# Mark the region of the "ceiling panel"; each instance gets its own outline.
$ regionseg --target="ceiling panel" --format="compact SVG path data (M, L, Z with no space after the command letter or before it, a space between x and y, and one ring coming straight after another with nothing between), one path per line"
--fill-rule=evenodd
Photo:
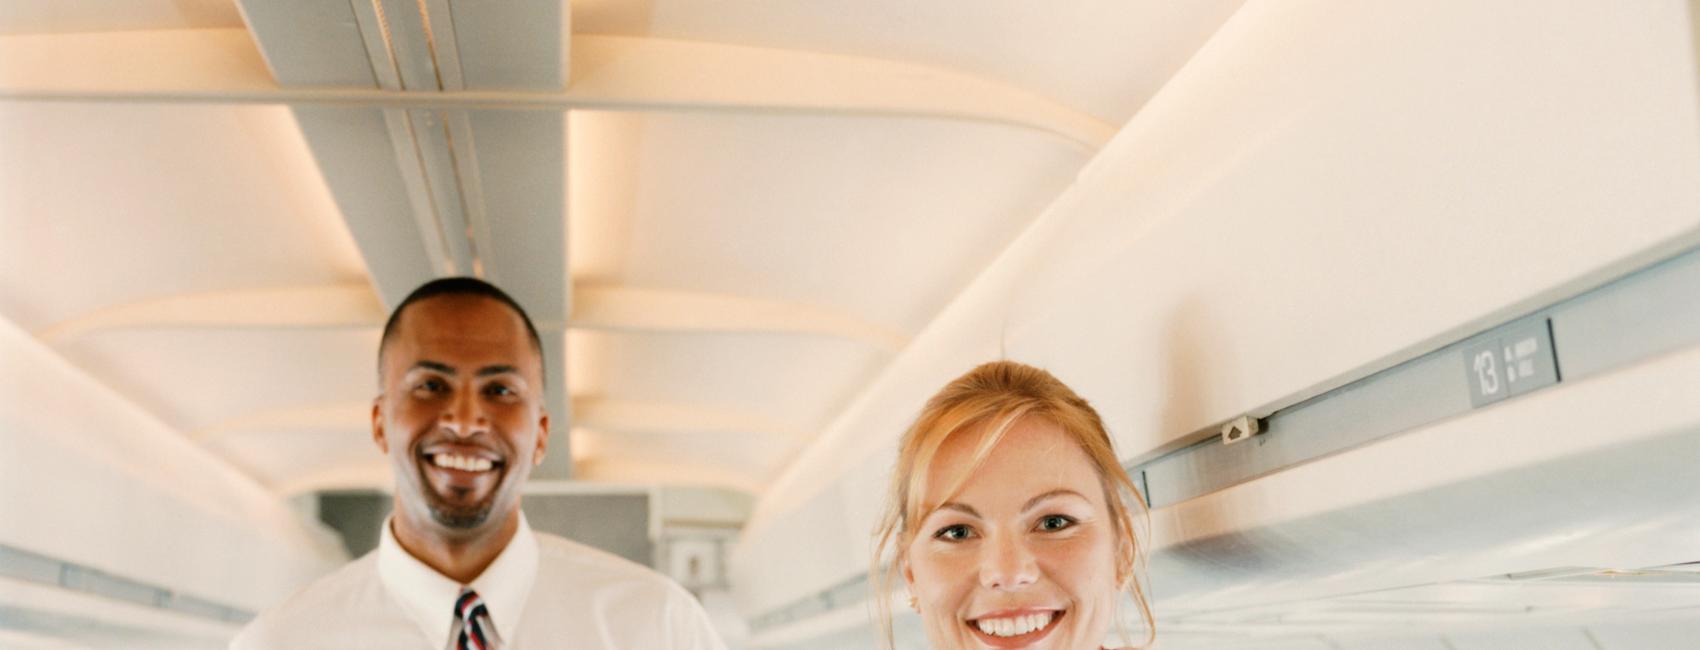
M244 27L242 19L233 0L7 0L0 4L0 34L92 32L142 30Z
M698 472L714 476L720 480L713 481L731 487L753 491L765 483L801 448L801 444L787 444L756 435L644 434L616 434L597 431L575 430L574 448L585 447L579 458L580 467L610 469L623 466L628 469L644 467L673 468L683 474ZM630 476L626 480L647 480L674 483L691 481L664 480L662 476ZM607 472L613 478L617 473Z
M569 267L574 280L580 283L729 294L835 309L877 325L912 333L921 328L1071 181L1088 156L1060 138L1010 127L924 119L763 115L701 115L574 112L570 118Z
M193 436L240 418L301 408L319 408L368 401L376 395L376 354L379 332L372 328L313 330L136 330L103 332L67 342L58 348L66 357L183 433ZM349 427L365 426L364 413L352 412Z
M360 426L337 430L255 430L230 434L209 442L208 447L273 489L281 490L290 488L292 482L307 477L333 475L339 472L369 475L380 479L360 487L376 487L391 484L381 478L387 476L388 465L386 457L371 438L370 430L363 421Z
M1132 0L1055 4L1017 0L924 2L880 0L846 3L767 0L732 3L705 3L686 0L579 0L572 3L574 33L630 35L708 41L863 56L934 65L997 80L1035 92L1119 126L1132 116L1239 7L1244 0Z
M366 282L365 267L286 108L263 106L85 104L0 102L0 233L0 314L31 331L105 307L181 293Z
M815 433L885 362L885 353L861 343L823 337L720 334L687 334L602 332L575 333L567 348L582 378L571 386L575 398L598 398L701 405L758 414L807 435Z

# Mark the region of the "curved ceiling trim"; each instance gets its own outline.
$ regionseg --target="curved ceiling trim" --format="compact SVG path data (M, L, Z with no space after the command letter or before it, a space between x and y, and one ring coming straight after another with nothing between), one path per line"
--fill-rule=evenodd
M263 327L268 328L367 327L382 324L386 312L367 283L327 286L266 289L248 289L173 295L103 308L56 323L33 333L38 339L51 345L101 330L128 329L150 327L209 328Z
M580 397L573 400L572 419L574 426L610 433L667 434L678 433L739 436L755 435L780 440L802 441L807 435L807 430L758 413L720 404L689 404L662 401Z
M372 409L373 403L361 401L314 404L254 412L227 419L190 433L188 437L204 443L232 434L247 432L277 432L334 431L360 427L366 424L364 417Z
M573 80L564 92L468 91L392 91L373 88L279 87L244 30L218 29L144 33L0 36L0 101L55 101L135 103L246 103L393 108L540 110L594 109L651 112L762 112L815 115L917 117L1000 124L1048 132L1095 152L1113 136L1117 127L1032 92L954 71L901 62L800 51L635 37L574 35L572 49Z
M903 348L909 340L902 332L829 309L793 302L766 300L736 295L614 287L574 287L573 314L566 325L575 330L630 331L684 333L800 334L854 340L892 353ZM33 332L36 339L53 346L100 331L154 328L199 329L262 328L362 328L382 326L388 313L369 284L231 290L170 295L100 308L57 322ZM562 331L562 321L540 317L535 324L542 331Z
M766 300L740 296L698 292L644 289L625 287L574 287L570 326L577 329L627 331L723 332L728 333L783 333L826 336L859 341L889 352L902 350L909 338L899 331L832 310L795 302Z

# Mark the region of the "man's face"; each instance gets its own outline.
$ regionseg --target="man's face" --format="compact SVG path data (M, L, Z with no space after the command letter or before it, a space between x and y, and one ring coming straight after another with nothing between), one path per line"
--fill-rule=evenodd
M408 305L382 356L383 391L375 401L373 415L374 440L389 457L397 480L397 516L417 531L433 531L444 537L464 537L499 524L517 508L522 486L532 466L544 456L549 420L543 409L541 361L518 314L497 300L475 295L443 295Z

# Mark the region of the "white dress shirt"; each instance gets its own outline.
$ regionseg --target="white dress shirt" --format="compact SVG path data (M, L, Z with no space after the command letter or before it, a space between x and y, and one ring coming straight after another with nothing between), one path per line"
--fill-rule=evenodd
M482 597L503 648L510 650L565 648L592 650L725 650L698 602L677 584L639 564L556 536L532 532L522 513L515 537L486 570L468 585ZM455 602L463 586L419 561L398 544L387 520L377 549L316 582L254 620L231 642L232 649L357 648L398 648L439 650L451 647Z

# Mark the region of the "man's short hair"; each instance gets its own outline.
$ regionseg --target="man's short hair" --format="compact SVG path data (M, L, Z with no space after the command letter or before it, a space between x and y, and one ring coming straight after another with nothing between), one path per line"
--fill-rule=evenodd
M456 276L435 279L424 284L414 290L403 299L390 314L384 328L379 351L379 385L383 384L383 361L385 350L395 333L405 309L414 303L430 298L448 295L462 295L481 296L493 299L512 309L523 322L533 350L538 354L540 369L546 377L546 363L542 354L540 337L532 321L521 305L504 291L489 282L473 277Z

